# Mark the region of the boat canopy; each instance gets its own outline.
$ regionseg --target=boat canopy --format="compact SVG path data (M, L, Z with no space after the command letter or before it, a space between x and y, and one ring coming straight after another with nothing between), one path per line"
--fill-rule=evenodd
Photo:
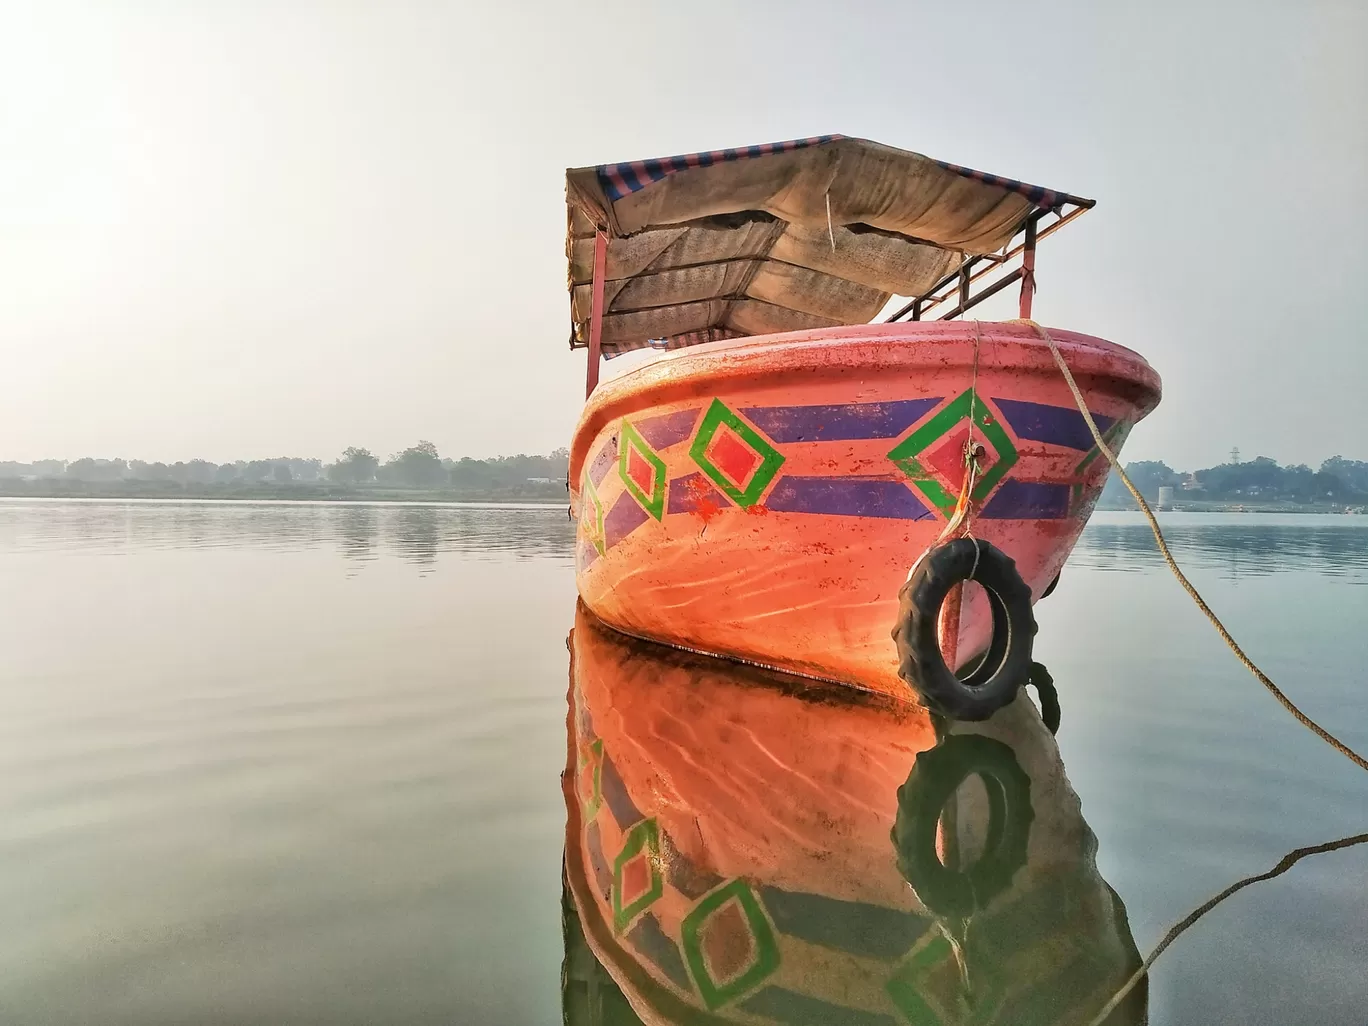
M913 299L897 316L920 315L934 305L959 297L951 318L1016 279L1031 287L1029 259L1015 274L971 298L972 284L1027 248L1033 257L1035 239L1094 205L1092 200L968 169L862 139L824 136L786 142L567 170L566 182L573 349L596 342L605 357L644 347L669 348L734 337L869 322L896 295ZM598 332L594 332L596 261L602 287ZM1007 247L1024 231L1026 239L1013 250Z

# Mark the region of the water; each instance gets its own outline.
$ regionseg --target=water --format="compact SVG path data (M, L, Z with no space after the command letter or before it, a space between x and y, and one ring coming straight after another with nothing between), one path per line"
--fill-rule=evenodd
M603 1022L634 1022L578 931L594 926L564 891L567 635L575 620L570 524L563 509L345 505L6 502L0 508L0 1021L8 1024L547 1023L561 1021L563 996L580 1023L591 991ZM976 986L1051 994L1041 952L1096 946L1098 993L1191 908L1239 877L1265 870L1296 848L1368 830L1368 778L1293 722L1235 662L1158 562L1139 517L1098 514L1040 617L1037 657L1054 673L1064 713L1057 747L1028 708L983 729L1017 753L1035 808L1026 865L1010 887L1046 896L1057 878L1069 897L1039 907L1093 909L1092 925L992 930L992 916L965 947ZM804 947L780 893L818 895L870 888L852 928L844 904L813 920L829 931L844 921L866 945L885 903L905 900L886 826L833 834L830 822L791 819L841 793L885 817L926 729L889 713L765 689L728 670L702 670L635 647L606 662L617 691L585 692L623 784L635 803L659 803L663 834L698 848L669 818L686 793L709 859L741 859L779 935L786 1007L751 1005L806 1022L786 994L871 1007L889 993L871 966L902 972L897 950L857 959L831 939ZM1309 712L1361 751L1367 750L1368 517L1167 516L1177 557L1257 661ZM1241 892L1193 927L1158 963L1148 993L1150 1023L1365 1023L1368 1000L1368 845L1306 858L1285 875ZM621 738L677 723L689 731L662 755L631 761ZM712 692L732 697L684 719L650 719L649 710ZM749 731L708 735L709 709L732 708ZM767 770L744 753L811 737ZM669 930L679 897L671 882L656 912ZM1057 983L1076 1022L1084 984ZM804 758L813 792L801 801L793 768ZM563 924L570 934L569 980L562 995ZM966 865L983 842L963 826ZM834 740L845 722L862 725L839 751ZM717 1008L726 1017L763 987Z

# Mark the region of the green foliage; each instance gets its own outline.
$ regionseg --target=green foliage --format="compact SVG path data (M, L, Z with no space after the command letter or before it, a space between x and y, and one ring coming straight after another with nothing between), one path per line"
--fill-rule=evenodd
M403 487L433 489L447 482L447 473L436 447L433 443L423 440L399 453L393 455L380 470L378 477L382 482Z
M87 457L75 461L66 467L65 476L71 479L89 481L114 481L122 479L128 471L128 464L122 460L91 459Z
M327 467L327 476L334 482L357 485L367 483L374 479L379 463L378 459L367 449L352 446L345 449L337 462Z
M1337 455L1325 461L1320 468L1320 473L1330 475L1338 479L1341 483L1357 492L1368 495L1368 462L1363 461L1347 460Z
M1251 502L1308 503L1354 503L1368 500L1368 464L1336 457L1326 461L1318 472L1305 465L1281 466L1267 456L1238 463L1228 463L1186 474L1176 472L1161 462L1137 462L1126 465L1126 473L1148 501L1156 501L1160 486L1173 486L1177 501L1207 501L1242 504ZM1100 504L1104 506L1133 508L1134 503L1118 477L1113 475L1108 479Z

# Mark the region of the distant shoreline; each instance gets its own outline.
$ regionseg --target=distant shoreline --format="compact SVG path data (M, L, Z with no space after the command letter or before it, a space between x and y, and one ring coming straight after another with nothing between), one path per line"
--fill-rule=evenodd
M1291 514L1364 514L1368 509L1352 504L1330 503L1256 502L1239 503L1215 501L1203 502L1185 501L1161 508L1152 500L1148 500L1156 513ZM1139 506L1131 503L1124 505L1098 505L1094 512L1139 512Z
M351 487L326 482L279 484L266 483L182 486L173 482L97 482L0 479L0 498L136 500L294 501L351 501L385 503L514 503L569 507L569 496L563 483L529 484L525 487L480 489L476 488L416 489L386 487Z

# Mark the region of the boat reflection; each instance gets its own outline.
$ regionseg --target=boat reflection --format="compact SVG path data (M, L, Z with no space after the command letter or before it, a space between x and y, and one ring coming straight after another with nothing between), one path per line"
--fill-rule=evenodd
M966 1023L1087 1023L1140 963L1121 901L1096 871L1096 842L1066 777L1057 746L1029 698L1020 698L984 723L941 726L919 707L650 645L612 632L580 607L573 633L566 800L564 1013L566 1024L766 1023L877 1026ZM1142 985L1106 1021L1113 1024L1145 1022L1146 996Z

